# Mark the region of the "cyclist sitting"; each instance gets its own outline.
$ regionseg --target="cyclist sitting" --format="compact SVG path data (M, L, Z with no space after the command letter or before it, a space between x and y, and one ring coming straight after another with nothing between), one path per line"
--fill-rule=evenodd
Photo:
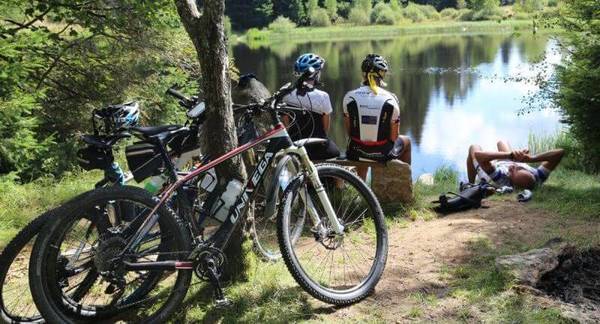
M361 67L363 78L362 86L347 93L343 99L344 125L350 137L347 152L347 158L351 160L367 159L383 162L393 159L398 159L407 163L411 164L411 142L407 136L399 135L400 120L398 99L395 95L381 87L386 85L383 80L389 68L387 62L382 56L375 54L369 54L363 61ZM367 167L358 167L357 171L362 178L366 178Z
M309 113L299 113L295 114L295 127L290 127L290 135L293 140L297 140L311 137L327 139L327 143L320 143L308 144L305 146L311 160L323 160L333 158L339 156L339 150L334 142L328 138L327 134L329 130L332 107L329 96L326 92L315 88L319 83L320 75L325 63L324 59L313 53L309 53L299 56L294 65L294 74L301 75L311 68L315 69L315 73L304 83L305 87L294 91L288 95L284 97L283 102L290 106L304 109ZM289 124L289 120L284 119L284 122Z

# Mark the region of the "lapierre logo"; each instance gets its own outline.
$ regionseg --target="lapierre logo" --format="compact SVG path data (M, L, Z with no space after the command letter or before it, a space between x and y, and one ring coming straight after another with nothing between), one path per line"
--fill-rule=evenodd
M252 182L253 186L255 188L267 167L268 166L271 159L274 154L269 152L266 152L264 157L262 161L258 165L257 169L252 177Z
M230 220L234 225L241 215L242 212L248 200L248 196L246 191L245 190L241 197L240 202L236 205L234 210L232 214L231 215Z

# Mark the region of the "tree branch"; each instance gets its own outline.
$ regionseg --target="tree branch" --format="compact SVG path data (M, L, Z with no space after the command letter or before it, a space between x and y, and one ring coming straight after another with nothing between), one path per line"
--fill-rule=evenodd
M19 31L20 30L28 28L33 24L38 21L42 19L53 9L54 9L54 6L50 5L47 9L40 14L36 16L31 20L29 22L22 24L13 20L9 19L3 19L7 22L17 25L18 27L11 29L7 30L8 33L13 34Z

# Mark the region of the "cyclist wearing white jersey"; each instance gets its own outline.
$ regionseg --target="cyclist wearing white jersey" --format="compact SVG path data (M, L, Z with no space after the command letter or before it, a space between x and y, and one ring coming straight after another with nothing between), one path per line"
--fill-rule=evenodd
M298 75L304 74L309 68L313 68L316 72L305 83L305 87L295 91L284 97L283 102L290 106L300 108L305 112L295 114L294 126L290 127L290 135L293 140L297 140L311 137L327 139L326 143L305 144L309 157L313 160L324 160L337 157L340 153L335 143L327 137L330 125L330 115L333 111L330 99L328 93L315 88L319 82L321 72L324 67L325 60L319 56L313 53L308 53L300 56L296 61L294 65L294 73ZM289 123L286 117L283 122Z
M362 86L347 93L344 98L343 105L345 127L350 137L347 153L347 158L351 160L371 160L384 162L393 159L398 159L411 164L411 140L406 136L399 135L400 115L398 99L395 95L381 87L386 85L383 80L389 68L387 62L382 56L375 54L369 54L363 61L361 67L363 78ZM358 174L365 179L367 167L358 168Z
M479 180L483 180L494 184L499 187L504 186L516 187L526 189L533 189L540 186L546 181L550 174L559 164L564 154L563 149L556 149L534 155L530 154L528 149L514 150L505 142L499 141L497 144L498 151L483 151L479 145L471 145L467 159L467 167L469 182L474 183ZM526 163L541 163L537 168L529 165Z

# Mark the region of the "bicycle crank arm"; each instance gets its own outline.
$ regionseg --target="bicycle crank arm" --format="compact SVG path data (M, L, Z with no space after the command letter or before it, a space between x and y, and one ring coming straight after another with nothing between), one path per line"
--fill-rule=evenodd
M183 270L181 269L189 270L193 270L193 265L191 261L167 261L145 262L132 262L124 261L125 269L131 271L157 270Z

